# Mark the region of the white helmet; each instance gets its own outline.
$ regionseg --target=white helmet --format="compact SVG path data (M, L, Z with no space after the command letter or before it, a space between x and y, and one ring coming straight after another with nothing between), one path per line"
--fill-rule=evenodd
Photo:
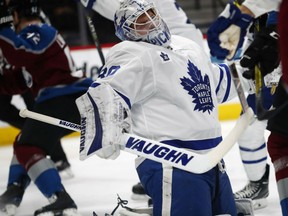
M168 47L170 43L171 35L169 30L166 24L156 9L153 3L149 3L144 0L125 0L120 3L120 8L116 11L114 19L114 23L117 37L118 37L122 40L139 41L145 41L149 43L161 46ZM143 20L143 15L144 13L144 23ZM142 18L138 20L141 15ZM139 20L142 19L142 21Z

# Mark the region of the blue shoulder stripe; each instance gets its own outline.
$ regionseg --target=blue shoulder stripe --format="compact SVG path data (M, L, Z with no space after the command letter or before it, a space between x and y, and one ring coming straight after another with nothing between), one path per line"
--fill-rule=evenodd
M220 87L220 83L221 85L224 75L224 74L223 70L219 67L220 71L220 76L218 84L216 88L216 94L218 94Z
M131 108L131 104L129 98L124 95L118 91L114 89L113 89L126 103L128 106L130 110ZM90 87L95 88L101 84L96 82L95 82L94 81Z
M121 96L128 106L130 110L131 108L131 104L129 98L119 92L114 89L119 95L120 96Z
M222 101L222 103L226 101L227 101L228 98L230 94L231 84L231 76L229 67L225 64L219 64L220 67L224 68L224 72L222 72L226 75L227 79L227 82L226 91ZM221 68L220 69L221 71Z

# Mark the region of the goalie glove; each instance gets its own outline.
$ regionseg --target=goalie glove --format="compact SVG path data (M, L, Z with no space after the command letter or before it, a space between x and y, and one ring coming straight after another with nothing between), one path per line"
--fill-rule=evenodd
M248 69L242 75L247 79L254 79L255 75L255 71L254 69L256 64L259 64L260 66L261 73L263 77L269 73L271 73L274 69L278 67L280 61L279 56L278 42L279 36L276 30L277 26L275 25L271 25L261 29L256 35L254 40L244 53L244 54L240 62L241 66Z
M248 28L253 18L246 14L242 14L238 7L232 2L230 2L216 20L209 28L207 34L207 40L210 50L210 55L218 57L216 58L224 60L226 57L229 61L233 58L236 52L242 45Z
M104 159L114 159L118 157L120 153L120 149L125 147L121 145L121 135L125 132L129 132L131 127L130 110L128 106L121 96L116 92L113 89L108 83L93 83L87 92L76 100L76 102L81 118L81 127L80 150L80 159L83 160L94 154L95 154Z

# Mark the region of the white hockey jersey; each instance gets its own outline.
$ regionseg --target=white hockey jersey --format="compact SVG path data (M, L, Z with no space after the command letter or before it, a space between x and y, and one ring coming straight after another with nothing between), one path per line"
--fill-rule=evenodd
M192 41L179 36L173 36L171 46L174 49L169 49L143 42L135 42L125 41L118 44L113 47L108 54L105 64L96 82L108 82L125 100L131 108L132 126L132 133L151 139L164 142L172 145L197 150L206 150L215 147L221 140L221 128L218 119L218 109L217 105L230 99L236 95L235 89L231 80L230 73L227 65L215 65L211 63L209 58L201 47Z
M250 9L252 11L256 18L262 15L271 11L277 11L279 10L279 6L282 0L246 0L243 3L243 5Z

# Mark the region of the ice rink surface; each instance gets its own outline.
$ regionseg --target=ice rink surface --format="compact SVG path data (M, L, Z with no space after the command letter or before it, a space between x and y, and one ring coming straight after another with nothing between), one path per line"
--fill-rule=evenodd
M63 178L63 183L66 189L77 204L79 212L82 216L92 216L94 211L99 216L103 216L107 213L111 213L117 205L117 194L123 199L128 201L128 207L142 207L147 205L145 201L135 201L131 200L131 187L139 181L135 169L134 162L135 156L123 151L117 160L107 160L101 159L96 156L91 157L84 161L80 161L78 155L79 145L79 137L76 138L67 138L63 139L63 145L72 166L71 168L75 175L72 179ZM227 166L227 171L230 177L232 185L234 191L241 189L247 183L247 178L241 162L237 143L224 158ZM27 189L17 215L22 216L32 216L35 210L43 206L48 204L47 199L43 197L33 183ZM256 216L281 216L281 212L279 202L273 167L269 157L268 162L270 165L270 182L269 184L270 194L268 198L268 207L254 211ZM1 166L0 173L0 193L2 194L6 187L9 166L12 154L12 146L0 147L0 162ZM223 138L230 131L235 123L235 121L222 122L222 126ZM270 134L268 131L266 137ZM113 215L117 216L117 212Z

